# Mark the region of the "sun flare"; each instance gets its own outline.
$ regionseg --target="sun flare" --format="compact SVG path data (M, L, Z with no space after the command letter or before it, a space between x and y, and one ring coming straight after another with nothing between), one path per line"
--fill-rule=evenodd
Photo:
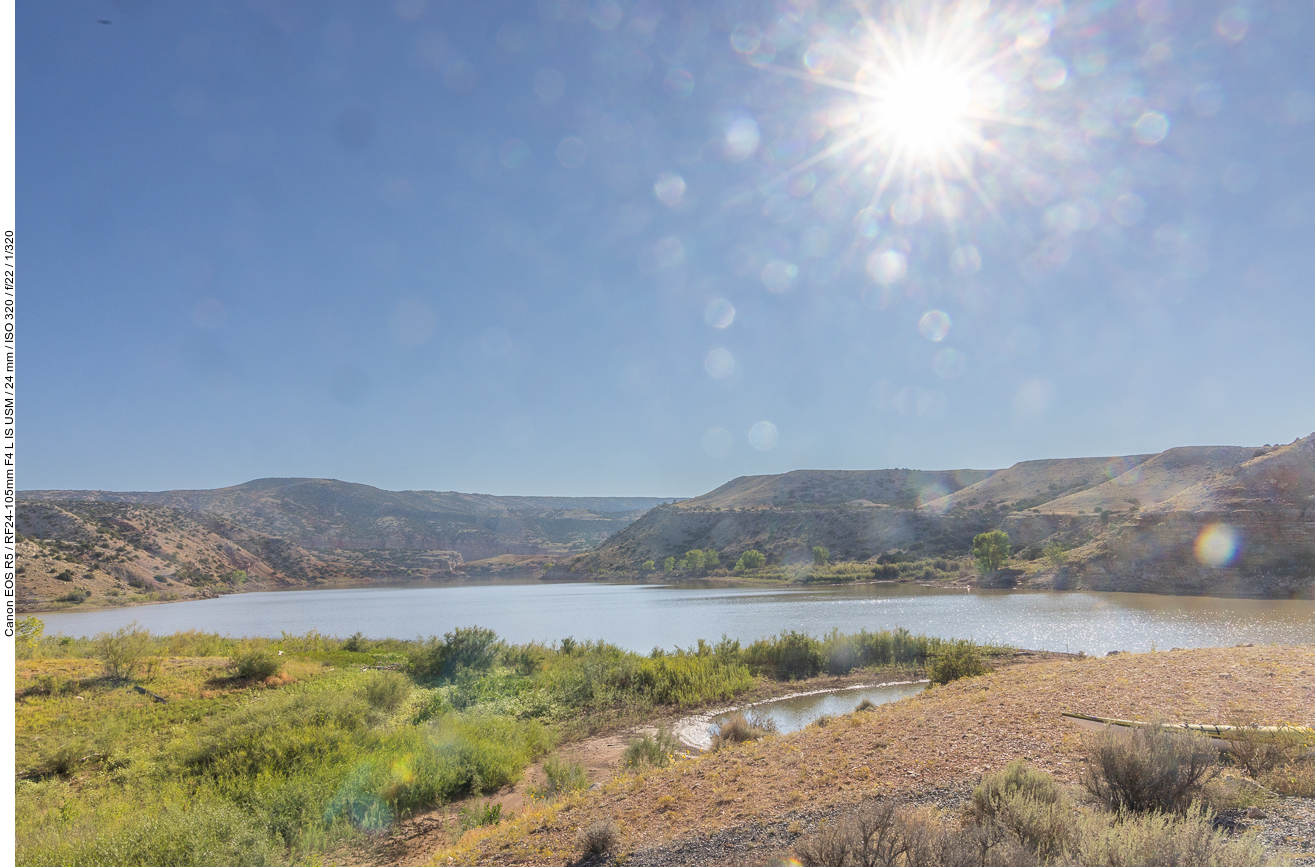
M836 178L871 178L873 183L867 208L889 213L896 224L907 225L934 213L951 226L961 221L967 199L973 198L998 221L995 198L1003 188L999 182L984 183L982 173L1007 169L1020 177L1028 175L1023 155L1009 151L1002 141L1017 141L1019 136L1006 130L1054 131L1037 113L1026 83L1036 81L1039 94L1054 90L1048 70L1061 61L1036 57L1050 32L1037 23L1041 18L995 13L984 0L951 0L947 2L906 0L859 11L861 20L846 31L823 33L802 55L802 69L766 64L773 71L829 89L826 132L831 141L781 174L783 180L808 171L823 161L842 158Z
M877 122L881 131L890 136L897 147L911 160L927 159L942 155L966 139L971 133L967 115L971 94L969 77L963 71L932 61L920 61L893 70L885 87L880 90L876 100Z

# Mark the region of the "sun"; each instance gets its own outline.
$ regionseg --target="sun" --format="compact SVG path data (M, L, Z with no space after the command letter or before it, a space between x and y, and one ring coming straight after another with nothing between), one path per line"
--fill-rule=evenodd
M847 30L821 31L802 56L803 69L764 63L765 68L845 95L831 101L825 133L830 143L782 172L783 180L806 171L823 161L845 156L838 177L868 176L876 180L869 206L884 211L886 193L919 206L905 209L898 223L917 214L936 212L951 222L961 213L959 187L969 190L988 212L999 217L990 190L977 176L984 153L997 165L1006 159L999 147L1000 130L1009 127L1044 130L1047 125L1018 112L1019 83L1031 68L1018 46L1041 44L1026 22L994 14L985 0L905 0L863 9L863 0L853 0L859 11L859 21Z
M890 70L884 86L877 89L874 108L878 130L890 138L892 144L911 160L925 161L946 155L969 139L973 131L968 113L971 103L970 77L962 70L930 60L919 60Z

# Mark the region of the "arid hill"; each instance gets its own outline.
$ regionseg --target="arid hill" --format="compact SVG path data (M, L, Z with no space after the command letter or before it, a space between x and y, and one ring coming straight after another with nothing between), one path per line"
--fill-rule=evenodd
M1282 447L1175 447L1160 454L1026 461L1000 471L797 471L780 475L738 478L707 494L650 511L595 550L555 565L552 575L635 575L694 549L717 551L720 564L710 572L723 575L750 548L766 554L768 566L789 567L793 580L817 580L807 569L814 546L828 549L832 563L854 561L842 578L862 578L857 564L872 563L870 576L891 577L879 564L918 561L918 580L963 580L974 535L998 528L1008 532L1016 553L1003 585L1289 598L1315 596L1315 435ZM686 577L678 567L670 578Z
M515 560L523 569L550 557L588 550L656 504L670 502L670 498L514 497L427 491L388 492L370 486L323 479L262 479L223 489L153 492L23 491L18 507L19 605L24 610L54 607L117 605L207 596L230 592L385 579L435 579L455 575L469 560Z
M1150 459L1153 455L1033 460L1018 463L1007 469L993 472L987 478L945 497L925 503L924 508L938 515L958 506L965 508L994 506L1024 509L1049 503L1073 491L1090 489L1118 476Z
M706 494L680 503L680 508L690 511L792 507L847 504L868 505L878 504L903 508L912 508L980 483L995 473L989 470L970 470L928 471L904 469L887 469L866 471L799 470L777 475L739 477Z
M280 538L242 527L224 518L161 506L95 501L42 501L23 499L18 510L18 604L21 611L54 605L93 607L190 598L202 598L239 590L280 589L325 582L397 577L431 578L451 575L462 563L461 555L452 551L380 552L385 556L369 556L364 552L340 551L313 552Z
M386 491L371 486L326 479L259 479L223 489L152 492L65 491L26 491L24 499L134 503L161 506L224 518L249 529L277 537L308 549L394 550L411 549L459 552L466 561L506 554L561 554L585 550L597 544L653 506L672 498L544 497L513 497L429 491Z

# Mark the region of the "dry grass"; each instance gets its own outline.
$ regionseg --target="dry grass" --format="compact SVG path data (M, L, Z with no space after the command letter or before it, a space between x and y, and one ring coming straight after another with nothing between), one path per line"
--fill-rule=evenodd
M614 852L640 851L695 832L709 832L750 821L786 818L805 805L811 809L854 803L871 796L970 783L1020 757L1064 783L1077 784L1082 752L1082 731L1060 720L1060 711L1070 710L1111 717L1209 722L1226 720L1235 707L1246 706L1264 719L1311 725L1315 706L1315 645L1162 652L1021 665L969 680L962 680L868 712L837 718L830 725L741 746L638 776L620 776L601 788L570 800L550 820L525 817L457 853L437 852L433 863L482 864L560 864L560 857L546 855L573 850L575 830L603 818L614 818L624 830Z

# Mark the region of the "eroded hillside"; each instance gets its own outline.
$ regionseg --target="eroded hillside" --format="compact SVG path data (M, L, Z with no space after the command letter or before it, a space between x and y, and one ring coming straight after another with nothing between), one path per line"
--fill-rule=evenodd
M457 551L467 561L509 554L562 554L582 551L595 546L653 506L672 498L540 497L512 497L428 491L387 491L370 486L327 479L260 479L223 489L149 492L71 491L25 491L27 499L132 503L161 506L218 517L310 550L413 550Z
M312 552L286 540L242 527L224 518L160 506L96 501L44 501L23 499L18 510L18 605L22 611L40 607L95 607L190 598L204 598L238 590L275 589L371 577L438 577L452 574L462 563L460 555L453 551L399 552L391 557L362 557L359 552Z
M592 552L574 557L554 569L553 574L630 575L663 570L666 558L675 560L667 578L730 574L740 554L752 549L765 555L770 577L812 581L813 548L823 548L830 562L816 571L824 581L896 576L885 563L938 557L935 567L916 571L918 579L963 580L974 535L995 528L1009 533L1014 555L1005 572L991 580L1001 585L1289 598L1315 596L1315 437L1280 447L1176 447L1159 454L1025 461L1000 471L798 471L781 475L738 478L703 496L651 511ZM693 549L716 551L716 567L682 571L681 558ZM852 564L836 573L835 563Z

